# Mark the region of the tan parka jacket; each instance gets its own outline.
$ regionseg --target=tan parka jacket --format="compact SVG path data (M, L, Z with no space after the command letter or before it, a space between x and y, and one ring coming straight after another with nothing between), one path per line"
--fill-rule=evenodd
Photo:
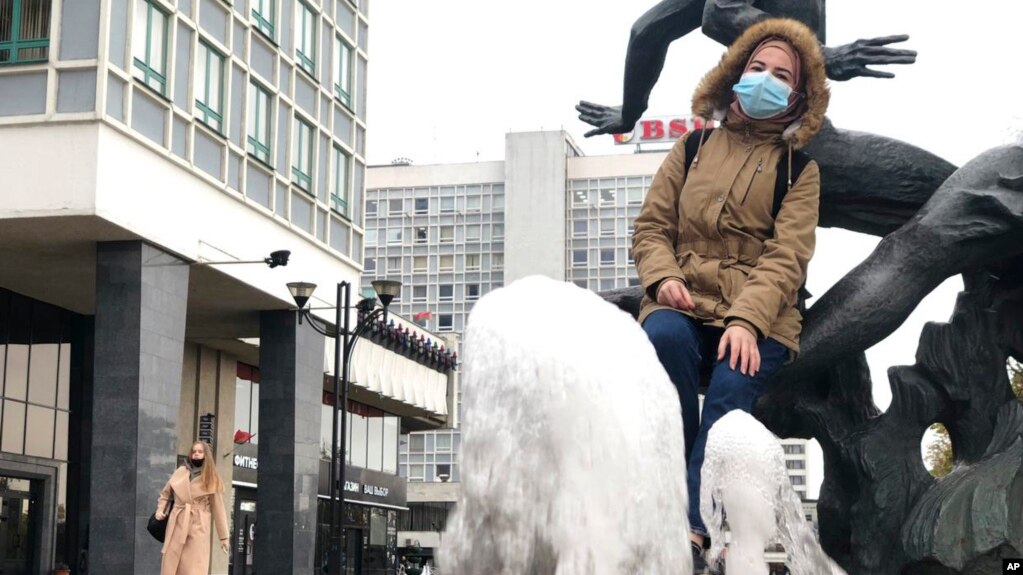
M728 50L717 67L704 78L693 97L694 115L720 120L722 125L703 141L698 158L686 174L684 137L678 141L656 174L635 224L633 255L642 285L646 291L639 318L641 322L656 309L673 309L655 303L656 288L667 278L683 279L696 305L693 311L679 311L708 324L718 326L742 325L760 338L771 337L797 353L802 318L796 307L798 291L805 279L807 266L814 251L819 202L820 175L817 163L810 161L785 195L776 219L771 217L778 169L788 170L790 149L804 146L822 126L829 97L822 52L812 31L794 20L772 19L752 26ZM772 36L785 38L801 55L807 111L801 119L786 127L763 122L748 123L727 110L732 101L732 86L738 81L752 52L761 41Z

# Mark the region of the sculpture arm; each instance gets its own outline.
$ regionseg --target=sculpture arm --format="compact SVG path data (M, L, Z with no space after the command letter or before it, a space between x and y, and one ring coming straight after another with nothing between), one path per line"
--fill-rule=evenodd
M632 240L634 262L644 291L655 300L656 288L664 279L674 278L683 279L676 257L676 247L678 228L678 198L685 179L685 144L687 135L680 138L662 164L654 178L640 212L635 221L635 230Z
M703 5L702 0L663 0L637 20L632 27L626 58L622 106L608 106L582 101L576 107L581 120L595 127L586 136L613 133L624 133L631 130L647 108L650 94L659 77L664 65L669 45L675 40L699 28L702 20Z
M806 276L807 265L815 250L815 232L818 220L820 191L820 173L816 162L810 162L794 186L786 194L774 225L774 236L764 243L764 250L725 317L726 325L735 322L752 324L762 337L770 335L770 329L781 311L788 306L795 305L799 288Z

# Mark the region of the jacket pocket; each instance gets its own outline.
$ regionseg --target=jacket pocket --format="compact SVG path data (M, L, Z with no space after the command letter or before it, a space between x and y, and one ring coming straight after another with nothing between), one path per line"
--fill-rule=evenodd
M740 205L744 205L755 182L763 171L763 158L759 158L757 166L753 174L750 179L745 192L740 202Z

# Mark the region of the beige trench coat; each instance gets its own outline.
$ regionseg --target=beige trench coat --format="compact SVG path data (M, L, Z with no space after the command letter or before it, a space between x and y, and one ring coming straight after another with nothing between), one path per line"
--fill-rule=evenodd
M161 575L208 575L211 550L211 517L215 525L220 539L230 538L222 493L217 492L211 493L204 488L199 478L190 481L188 468L182 465L172 475L160 494L157 511L163 511L173 491L174 505L169 517L165 539L162 550Z

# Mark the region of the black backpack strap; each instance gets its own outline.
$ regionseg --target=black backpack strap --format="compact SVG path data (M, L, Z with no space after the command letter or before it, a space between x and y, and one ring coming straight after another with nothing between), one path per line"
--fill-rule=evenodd
M788 152L786 151L779 160L775 185L775 189L772 208L772 219L777 218L783 202L788 190ZM806 153L799 150L792 150L792 167L791 180L793 185L797 182L799 178L811 159Z
M685 173L688 174L689 169L698 151L701 138L705 139L709 137L715 128L711 127L692 131L685 142Z

